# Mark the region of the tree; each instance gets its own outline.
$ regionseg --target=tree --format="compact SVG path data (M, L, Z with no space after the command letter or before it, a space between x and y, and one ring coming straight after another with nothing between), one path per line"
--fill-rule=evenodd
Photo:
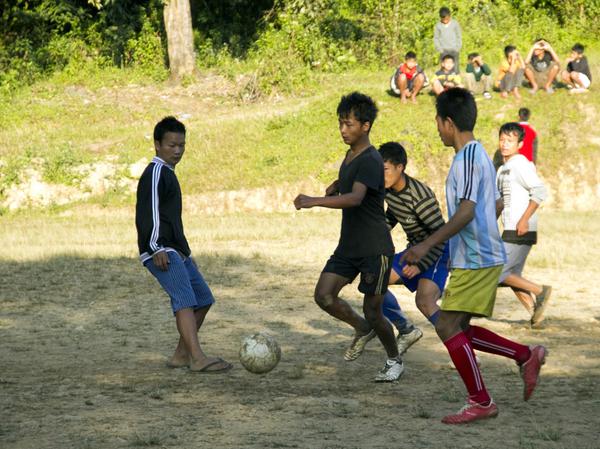
M186 76L192 75L195 70L195 58L190 4L189 0L165 0L163 13L167 42L169 65L172 79L178 80Z

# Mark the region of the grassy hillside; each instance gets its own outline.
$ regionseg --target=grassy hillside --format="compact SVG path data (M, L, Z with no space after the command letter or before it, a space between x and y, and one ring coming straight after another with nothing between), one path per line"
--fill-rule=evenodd
M335 109L341 95L352 90L360 90L373 96L378 102L380 113L372 131L372 142L377 145L389 140L406 142L410 151L408 172L432 183L439 195L452 150L441 146L435 127L433 97L427 94L420 96L418 105L404 105L386 93L391 69L384 72L353 72L340 75L325 75L311 81L298 94L252 102L244 100L248 79L240 77L235 81L209 74L197 83L178 87L161 84L129 84L127 71L110 71L73 85L58 77L0 99L0 202L7 211L7 198L20 189L31 187L33 176L43 191L57 185L66 202L88 200L114 204L132 204L136 173L130 166L136 162L142 164L153 156L152 130L154 123L164 115L173 114L184 120L189 130L187 153L177 170L187 193L193 194L293 184L310 177L326 182L334 175L344 148L338 134ZM596 198L600 175L597 168L600 132L596 127L600 112L600 89L594 86L590 93L575 96L560 88L553 96L540 91L533 97L524 88L522 101L503 100L496 95L489 101L479 100L479 116L476 134L491 154L495 148L498 128L502 123L516 119L519 106L528 106L532 111L532 122L540 134L539 171L552 186L556 205L563 206L573 205L571 195L579 193ZM589 55L596 80L600 80L598 51ZM95 188L86 177L102 178L103 187ZM97 174L97 164L108 164L111 168ZM73 195L76 190L87 194ZM49 204L60 203L51 198Z

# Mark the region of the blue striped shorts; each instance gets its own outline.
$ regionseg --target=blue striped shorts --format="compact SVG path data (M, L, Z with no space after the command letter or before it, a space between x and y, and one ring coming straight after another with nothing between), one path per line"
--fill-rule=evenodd
M198 269L190 257L184 258L175 251L166 251L169 258L169 270L163 271L156 267L151 258L144 262L144 265L158 281L162 287L169 296L171 300L171 306L174 314L178 311L185 308L199 309L212 305L215 301L211 291Z

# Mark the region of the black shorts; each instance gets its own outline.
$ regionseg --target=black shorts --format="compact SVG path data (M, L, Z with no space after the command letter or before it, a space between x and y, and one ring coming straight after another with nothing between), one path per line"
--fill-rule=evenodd
M392 263L393 255L382 255L359 258L350 258L343 256L334 254L329 259L324 267L323 272L333 273L348 279L350 284L360 272L361 277L358 290L365 295L384 295L387 291Z

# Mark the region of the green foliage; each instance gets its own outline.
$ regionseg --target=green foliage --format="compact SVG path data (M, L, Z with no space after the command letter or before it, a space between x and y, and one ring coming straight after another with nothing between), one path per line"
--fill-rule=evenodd
M165 54L160 35L152 27L150 21L145 20L141 30L137 37L128 40L126 47L126 63L140 69L142 73L154 80L164 80L167 76L167 71L165 63Z
M50 183L70 185L75 185L81 179L81 175L73 171L82 161L81 155L76 152L71 146L65 146L52 153L47 155L44 160L43 169L43 179Z

